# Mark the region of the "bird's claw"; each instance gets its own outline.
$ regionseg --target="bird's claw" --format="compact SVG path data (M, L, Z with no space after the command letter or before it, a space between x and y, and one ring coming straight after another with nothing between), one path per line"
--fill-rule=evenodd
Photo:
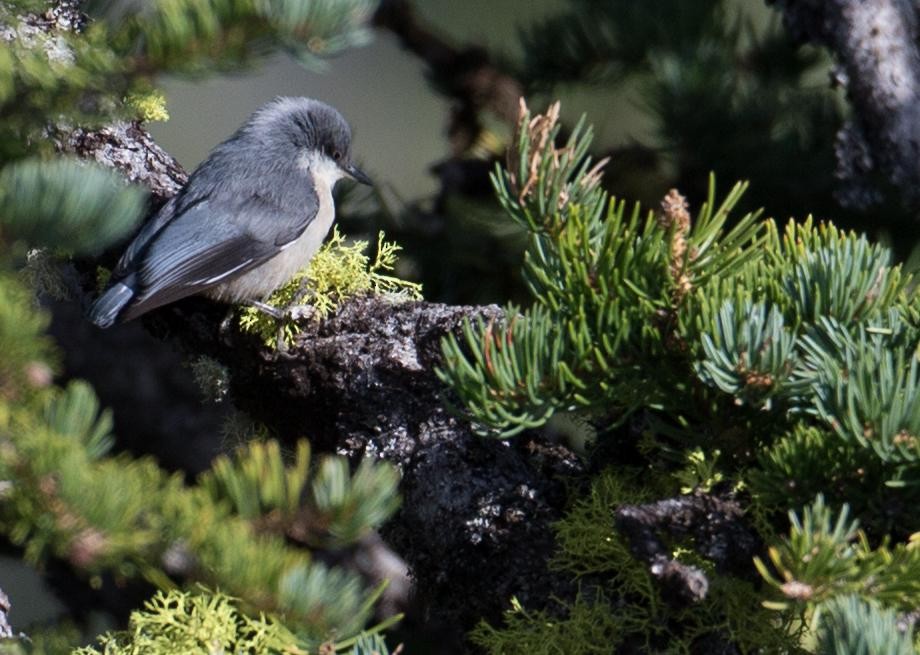
M263 302L253 300L248 302L251 306L279 321L283 319L285 315L285 310L276 308Z

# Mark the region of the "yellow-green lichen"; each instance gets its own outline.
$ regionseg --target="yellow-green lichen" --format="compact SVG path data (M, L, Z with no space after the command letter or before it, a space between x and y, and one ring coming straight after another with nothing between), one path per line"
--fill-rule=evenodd
M135 111L138 118L144 122L166 122L169 118L169 114L167 109L165 96L159 90L153 90L143 93L133 93L128 96L125 101L128 106Z
M397 244L385 241L382 231L378 236L377 253L373 263L366 253L369 243L365 241L348 242L335 227L330 238L313 258L307 267L298 272L290 281L272 294L265 304L283 310L296 306L310 305L316 318L324 318L335 311L344 300L363 294L382 294L408 300L421 299L421 285L400 279L390 274L394 270L400 248ZM279 336L284 345L290 345L301 330L298 321L309 320L301 316L293 316L288 311L280 321L253 306L241 309L239 321L241 329L245 332L259 335L267 345L274 345Z
M685 466L676 472L675 476L681 484L680 490L681 494L689 494L696 490L708 492L716 485L724 481L724 476L717 466L721 450L715 449L709 453L698 447L685 453Z
M271 653L294 655L298 653L306 655L307 651L299 647L298 640L288 629L271 617L261 616L257 618L248 617L237 610L234 600L223 594L202 589L200 594L179 591L159 592L145 604L144 610L132 612L128 630L100 636L101 650L91 647L78 648L73 655L153 653Z

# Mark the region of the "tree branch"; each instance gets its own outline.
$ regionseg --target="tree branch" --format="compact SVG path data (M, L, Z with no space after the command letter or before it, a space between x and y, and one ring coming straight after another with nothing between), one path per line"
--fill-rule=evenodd
M120 121L94 130L79 128L60 132L56 136L56 147L62 152L74 154L83 158L91 159L104 166L118 170L128 181L142 185L148 189L159 199L164 201L176 193L187 181L187 174L178 162L155 143L149 133L141 127L139 122Z
M383 535L407 561L416 584L416 596L433 620L459 635L481 617L496 619L511 595L535 607L570 587L566 576L550 574L546 566L554 545L551 524L561 517L566 495L559 475L581 472L580 462L568 451L521 440L513 444L480 438L445 408L445 389L433 371L441 362L440 341L449 332L458 330L462 322L476 317L503 320L498 307L456 307L424 302L393 302L380 296L351 299L327 320L308 322L289 351L281 354L235 328L218 330L226 309L203 299L188 299L152 314L144 320L150 332L173 339L192 354L211 356L227 368L232 403L288 441L307 436L319 450L334 450L355 459L364 456L382 457L401 467L403 508Z
M0 588L0 639L11 639L15 637L15 634L10 624L8 615L12 607L7 595Z
M839 200L851 206L866 206L878 201L878 192L873 190L867 175L874 169L882 173L901 193L904 200L911 205L920 204L920 50L918 46L918 16L915 4L906 0L767 0L783 11L786 25L798 37L826 47L837 56L841 70L838 81L845 85L854 110L854 124L844 128L838 136L837 154L838 160L837 175L845 185Z
M670 593L668 597L691 602L702 600L707 595L709 582L704 572L697 568L680 562L673 558L670 541L659 536L663 533L674 539L692 538L695 549L702 555L715 563L718 570L749 574L751 560L760 546L759 539L743 524L741 507L736 500L698 492L692 495L677 497L637 506L623 506L616 511L616 526L628 540L634 555L648 564L650 571Z

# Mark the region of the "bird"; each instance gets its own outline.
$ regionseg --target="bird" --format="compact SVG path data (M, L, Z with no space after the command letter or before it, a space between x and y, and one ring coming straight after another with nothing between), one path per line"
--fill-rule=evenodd
M192 295L201 294L224 303L251 303L257 305L309 263L329 231L336 215L332 192L337 181L345 177L370 186L372 180L352 161L350 125L335 108L318 100L302 97L279 97L255 111L231 137L217 146L189 177L185 186L145 223L127 247L113 271L108 286L88 310L89 321L102 328L139 317L147 312Z

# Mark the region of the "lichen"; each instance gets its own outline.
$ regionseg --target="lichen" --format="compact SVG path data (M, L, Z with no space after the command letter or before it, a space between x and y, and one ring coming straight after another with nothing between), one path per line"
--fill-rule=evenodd
M159 90L152 90L145 93L133 93L127 96L125 103L135 111L138 118L144 122L164 122L169 120L169 114L167 108L165 96Z
M344 300L363 294L381 294L407 300L421 299L421 285L398 278L390 274L395 268L399 246L385 240L382 231L378 236L377 253L373 263L367 254L368 242L359 240L349 243L335 227L330 238L313 258L307 267L298 272L290 281L272 294L265 304L284 311L284 317L279 320L254 307L246 307L241 310L239 321L243 332L259 335L267 346L272 346L279 337L285 347L291 345L301 330L300 321L326 318L337 309Z
M128 629L122 632L108 633L99 638L101 650L89 646L75 650L72 655L127 655L137 653L225 653L306 655L307 651L299 647L297 638L286 628L274 619L264 616L253 618L240 613L231 598L221 593L202 590L201 594L172 590L168 592L159 592L145 604L144 610L132 612Z

